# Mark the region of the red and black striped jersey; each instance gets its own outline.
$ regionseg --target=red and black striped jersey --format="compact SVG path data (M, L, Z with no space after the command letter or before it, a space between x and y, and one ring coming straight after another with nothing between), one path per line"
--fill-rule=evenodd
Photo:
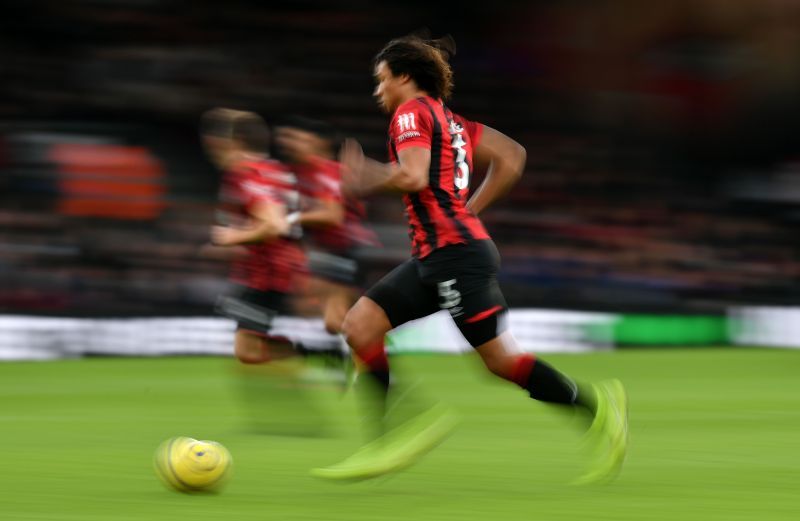
M342 175L341 166L338 162L320 157L316 157L307 163L293 167L298 177L299 186L303 201L303 210L311 209L316 201L334 201L342 205L345 210L344 222L340 225L308 229L306 235L310 236L313 244L332 253L345 252L354 247L378 244L377 236L362 223L366 217L366 211L362 202L356 199L345 197L341 191Z
M296 210L299 198L296 185L296 177L282 164L273 160L249 160L237 163L225 174L220 191L221 215L226 224L246 226L250 220L251 211L259 204L282 204L290 211ZM247 253L233 261L231 272L231 281L261 291L276 291L290 293L298 282L296 277L304 271L305 257L302 249L296 239L282 237L267 242L245 245Z
M412 253L415 257L422 258L439 248L447 245L468 243L473 240L489 239L489 235L480 220L466 207L470 179L473 168L473 151L481 137L483 126L453 113L439 100L426 96L405 102L397 108L391 122L389 130L389 156L391 161L398 162L398 152L409 147L424 147L431 151L428 186L418 192L404 194L404 199L412 244Z

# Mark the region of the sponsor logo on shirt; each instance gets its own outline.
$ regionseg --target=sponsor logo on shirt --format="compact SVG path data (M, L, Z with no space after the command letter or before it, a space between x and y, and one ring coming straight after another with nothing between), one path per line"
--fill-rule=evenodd
M417 130L413 130L411 131L407 131L399 135L395 141L399 143L407 139L409 139L415 137L419 137L421 136L420 132L416 131Z

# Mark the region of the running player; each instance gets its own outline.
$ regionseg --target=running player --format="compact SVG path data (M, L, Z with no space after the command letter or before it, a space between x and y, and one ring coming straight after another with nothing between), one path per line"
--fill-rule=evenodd
M621 383L615 380L594 385L581 385L531 354L521 354L506 326L507 305L495 277L500 263L497 249L477 215L506 192L523 172L526 156L524 147L495 129L462 118L444 105L452 90L452 74L447 58L456 51L452 37L433 42L412 36L391 40L374 59L375 95L380 106L392 116L389 131L389 164L384 164L365 158L358 143L346 142L341 158L348 170L350 190L366 194L377 189L403 193L412 242L412 258L397 267L363 295L346 316L343 328L347 341L377 387L384 407L393 386L382 338L389 330L442 309L448 311L459 329L492 373L523 388L536 400L553 403L585 414L590 423L589 431L600 450L600 458L578 481L595 482L612 477L621 467L627 444L627 398ZM403 468L444 438L453 424L445 414L431 410L382 436L343 462L311 471L315 476L332 479L365 479ZM487 166L486 178L468 200L469 177L481 164Z
M203 143L212 159L224 173L220 194L218 221L225 224L211 228L212 242L227 249L242 251L233 259L231 277L236 290L218 300L218 311L237 322L234 353L243 364L237 367L235 384L251 427L260 432L319 436L329 432L328 416L315 397L315 389L321 389L317 370L307 364L307 356L317 353L276 333L273 322L278 315L291 315L291 301L299 284L306 276L305 257L299 241L301 227L287 223L286 215L298 209L299 198L295 176L284 164L268 157L269 131L262 119L253 113L214 108L203 116Z
M233 295L221 298L218 305L219 311L237 321L234 353L240 361L247 364L258 364L295 355L296 351L285 338L273 337L269 334L275 315L289 313L289 297L304 269L304 255L299 243L300 229L287 223L286 215L297 208L298 196L295 177L283 164L268 157L269 131L263 120L254 113L224 109L214 109L204 114L202 133L203 144L212 160L224 173L220 193L219 221L226 224L214 226L211 231L212 243L218 246L244 248L243 254L234 257L230 276L237 289Z
M276 132L276 141L296 174L301 195L301 211L289 215L290 222L302 225L308 245L307 253L314 292L322 298L324 323L327 331L333 334L340 334L345 315L360 295L364 277L357 258L357 248L377 245L376 235L364 225L365 211L364 205L356 199L343 196L341 188L341 165L335 161L335 131L324 122L295 116L287 120Z

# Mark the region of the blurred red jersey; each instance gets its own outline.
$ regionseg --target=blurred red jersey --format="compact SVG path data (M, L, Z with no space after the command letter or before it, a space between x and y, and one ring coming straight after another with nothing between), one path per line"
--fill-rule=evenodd
M455 244L464 244L474 240L488 239L489 235L480 220L466 208L470 178L473 168L473 151L481 137L483 126L452 113L442 102L428 96L424 96L408 101L397 108L391 121L389 132L389 156L391 161L397 162L399 151L411 147L424 147L431 151L428 186L419 192L405 194L404 199L412 244L412 255L421 259L440 247Z
M275 203L285 205L289 212L297 208L299 197L297 190L295 176L282 164L273 160L250 160L237 163L224 176L220 193L221 209L228 224L243 225L248 222L251 210L259 203ZM268 242L245 245L247 254L234 260L231 272L231 280L238 284L261 291L275 291L287 293L292 291L297 280L297 276L303 272L305 263L304 253L296 239L282 237Z
M342 225L320 228L309 228L307 232L313 244L332 253L346 252L354 247L368 245L378 245L377 237L372 231L363 225L366 215L365 207L360 201L350 198L345 198L341 191L342 174L340 163L320 157L313 159L310 163L295 166L302 197L307 200L307 206L313 206L313 201L334 201L345 206L345 217Z

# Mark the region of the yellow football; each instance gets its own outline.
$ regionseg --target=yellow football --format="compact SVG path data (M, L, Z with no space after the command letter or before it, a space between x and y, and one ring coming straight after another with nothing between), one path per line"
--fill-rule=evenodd
M219 491L226 483L230 477L232 466L232 458L229 451L222 444L212 441L195 439L187 437L174 437L163 442L156 451L154 461L156 472L162 482L170 488L182 492Z

